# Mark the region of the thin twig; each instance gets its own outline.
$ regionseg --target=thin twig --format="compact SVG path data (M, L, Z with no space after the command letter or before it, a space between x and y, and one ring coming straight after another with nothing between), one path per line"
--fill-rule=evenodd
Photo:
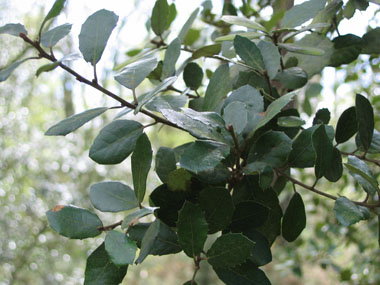
M340 150L341 154L348 156L354 156L362 160L373 163L378 166L380 167L380 160L372 159L365 156L365 154L363 155L358 155L354 153L357 151L353 152L350 153L341 151Z
M113 229L121 225L123 221L122 220L118 222L107 226L101 226L97 228L100 231L108 231Z

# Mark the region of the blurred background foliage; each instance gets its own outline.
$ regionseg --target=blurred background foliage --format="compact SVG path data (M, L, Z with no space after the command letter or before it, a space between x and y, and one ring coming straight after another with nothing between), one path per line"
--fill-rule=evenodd
M104 166L96 164L88 158L88 149L100 128L115 117L119 110L109 112L64 138L43 136L48 127L66 117L91 107L116 105L115 103L87 88L59 70L36 77L35 70L44 63L33 61L25 64L0 86L0 284L81 284L87 255L94 249L101 240L74 241L63 238L48 228L45 212L57 204L72 204L93 210L89 198L89 185L105 180L119 180L131 185L130 163L129 159L116 166ZM378 243L377 216L369 222L362 222L347 228L340 226L332 214L333 202L315 196L300 189L305 202L308 215L307 228L296 242L290 244L281 239L274 246L272 263L263 268L274 284L380 284L380 253ZM298 99L298 104L304 112L303 117L310 120L317 110L312 107L323 104L332 112L334 125L340 113L353 103L355 93L367 94L375 109L376 126L379 130L380 92L379 58L362 57L341 69L326 68L322 76L316 76L314 82L322 84L323 89L312 97L307 96L305 92ZM150 15L154 0L146 1L130 1L128 10L114 10L121 18L116 34L110 39L103 65L101 77L103 85L128 97L132 95L114 84L112 67L128 58L127 52L135 48L142 48L149 37L147 33L127 37L125 30L136 25L135 19L144 24ZM180 280L186 280L192 273L192 262L182 255L159 257L150 256L143 265L130 267L124 284L180 284ZM54 1L22 1L0 0L0 25L10 22L23 22L31 35L35 35L43 16ZM76 27L69 38L58 44L58 53L67 54L76 49L78 29L85 18L94 11L112 3L83 1L68 1L65 13L59 20L72 22ZM0 68L25 55L34 54L19 39L1 35ZM176 146L190 140L189 136L158 125L150 130L149 135L155 151L160 146ZM345 194L357 199L363 198L351 178L345 173L344 179L334 184L319 182L318 187L341 195ZM192 33L203 43L209 39L214 30L198 20ZM200 284L218 284L212 270L202 266L199 276ZM181 1L176 1L178 12L175 27L181 27L191 10L187 7L180 9ZM271 16L270 1L252 1L259 14ZM367 22L373 28L379 24L378 9L374 9ZM287 205L292 193L288 185L280 195L283 206ZM98 212L105 224L118 221L119 217ZM313 173L308 170L294 174L306 181L313 179ZM224 3L220 1L213 1L215 14L220 14ZM153 190L158 184L157 178L151 175L149 189ZM74 63L74 67L85 74L89 72L88 68ZM201 1L194 1L193 7L200 5Z

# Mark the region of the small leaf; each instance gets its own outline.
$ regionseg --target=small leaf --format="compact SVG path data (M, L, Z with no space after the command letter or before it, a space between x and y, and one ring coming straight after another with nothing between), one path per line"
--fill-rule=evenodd
M221 49L221 44L212 44L214 45L210 45L204 46L200 48L193 52L192 57L193 59L197 59L201 57L206 57L216 55L220 53Z
M234 131L238 134L242 133L246 126L248 121L248 113L246 104L243 103L238 101L236 101L229 103L224 109L223 120L224 118L226 125L227 129L230 124L234 127Z
M196 8L192 13L181 29L178 36L182 44L185 41L186 37L192 26L199 12L199 8Z
M97 236L102 233L97 229L103 225L101 221L97 215L85 209L69 205L70 206L63 206L59 205L46 212L49 224L51 228L61 235L67 237L71 239L83 239Z
M215 38L214 42L232 41L236 38L235 37L239 35L239 36L244 37L250 39L256 39L261 37L262 35L262 33L252 32L240 32L238 33L234 33L227 35Z
M370 147L369 148L367 151L369 153L380 153L380 132L378 132L375 128L374 131ZM364 151L364 148L361 142L360 135L359 133L355 138L355 141L356 145L360 151Z
M1 70L0 71L0 82L7 80L14 70L20 65L26 61L27 61L34 58L25 58L25 59L18 61L13 62L12 64L8 66Z
M38 68L38 70L36 72L36 77L38 77L41 73L48 72L53 70L57 67L59 66L60 62L61 61L55 61L57 62L50 63L42 66Z
M320 124L326 124L326 126L329 122L331 117L329 110L327 108L323 108L318 110L313 120L313 125Z
M160 228L160 222L159 220L155 220L149 227L145 233L141 243L141 248L139 256L136 261L136 264L141 264L150 253L158 236Z
M342 157L340 151L336 148L333 149L332 157L329 169L326 172L324 176L325 176L325 178L331 182L335 182L339 180L342 176L343 172Z
M291 89L297 89L302 87L307 83L308 79L308 77L306 73L302 68L296 67L293 67L286 69L278 73L274 79L275 80L279 81L284 88Z
M314 167L316 154L312 146L312 135L315 130L318 126L317 125L304 130L295 138L292 144L292 150L289 155L288 161L289 161L291 167L301 168Z
M251 29L258 30L265 32L266 32L266 28L259 24L248 19L244 17L241 17L235 16L226 15L222 17L222 21L232 24L246 27Z
M135 147L136 142L143 130L143 126L139 122L128 120L115 120L103 128L95 139L95 140L90 149L89 155L91 159L100 164L116 164L121 162L131 154Z
M306 218L305 207L301 196L296 192L291 199L287 208L284 215L282 223L282 235L288 242L292 242L297 239L302 232L306 225Z
M129 264L133 264L136 255L137 247L135 242L129 239L127 235L123 233L113 230L112 230L107 233L104 244L105 244L105 248L113 264L117 266L121 266Z
M176 160L174 152L172 149L164 147L160 147L158 151L157 152L155 160L155 169L157 174L162 182L165 183L167 182L169 173L176 169Z
M353 135L357 133L358 126L357 123L356 113L356 109L355 107L351 107L347 109L346 109L341 115L338 120L337 127L336 125L335 139L338 144L345 142L350 139Z
M183 73L183 78L185 82L186 86L193 90L197 90L200 86L202 82L203 76L203 72L201 67L197 64L193 62L189 62L186 66Z
M379 41L380 35L380 28L378 27L376 28L371 30L364 34L362 38L363 40L363 44L362 53L369 54L380 54L380 39Z
M105 248L105 244L103 242L96 250L92 252L90 256L87 259L84 284L86 285L105 284L120 284L124 278L126 274L128 266L116 266L111 260Z
M370 102L363 96L357 93L356 98L356 115L358 126L358 132L360 136L360 140L366 152L369 148L372 140L374 129L374 112Z
M361 52L363 43L363 40L359 37L352 34L346 34L348 35L339 36L333 39L334 47L334 52L331 58L330 66L337 67L343 64L349 64L357 58Z
M56 17L60 14L64 7L66 0L56 0L46 16L45 17L41 25L39 34L40 33L41 35L41 30L42 32L44 26L47 22L48 21Z
M168 27L169 21L169 6L166 0L157 0L152 11L151 20L151 25L152 29L156 35L160 36Z
M279 117L277 121L278 126L283 127L299 127L305 124L305 121L300 118L301 117L293 116L285 116L283 117Z
M145 105L146 109L153 111L160 112L164 109L169 109L177 111L178 111L182 110L180 109L185 106L189 98L185 95L161 95L154 97L150 102Z
M330 164L332 159L333 153L333 146L330 140L327 135L326 130L324 125L320 125L312 134L312 144L316 154L315 171L315 175L318 179L325 175L328 170L329 172Z
M270 246L266 237L256 230L252 229L248 229L248 230L243 231L243 235L247 237L256 244L252 251L249 259L257 266L262 266L267 264L271 262L272 260L272 254L270 248Z
M94 67L100 59L106 46L108 40L111 34L117 23L119 17L114 13L108 10L102 9L89 16L82 26L81 31L79 35L79 48L86 62L90 62Z
M139 203L141 203L144 199L146 188L147 177L151 166L152 158L152 150L150 141L146 134L142 134L136 141L136 145L131 158L131 162L132 174L134 189L135 194Z
M251 252L255 245L255 243L240 233L228 233L221 236L213 243L211 247L207 252L207 261L215 268L230 268L243 263L243 262L249 258Z
M264 62L265 68L270 79L273 79L276 75L278 71L280 68L280 61L281 57L277 47L272 43L267 41L260 41L257 46L260 50Z
M78 114L76 114L65 119L56 124L48 129L45 133L45 135L49 136L53 136L60 135L64 136L74 131L82 126L86 123L105 112L109 108L105 107L100 107L98 108L94 108Z
M237 35L234 39L234 47L236 52L245 63L251 67L260 71L264 70L265 68L263 57L262 57L260 49L257 47L255 43L244 37L238 36Z
M27 35L27 31L23 25L21 24L10 23L0 27L0 34L7 34L19 37L20 33Z
M287 44L279 43L278 46L290 52L302 54L306 55L317 56L321 56L325 54L324 50L322 49L312 47L308 46L304 46L291 44Z
M293 6L291 9L287 10L281 22L281 28L294 28L298 26L315 17L318 13L318 12L322 10L326 4L326 0L310 0L298 5Z
M365 220L369 218L367 211L369 210L364 207L360 206L358 206L350 200L343 196L337 199L335 203L334 210L335 215L340 224L344 226L349 226L358 222L361 220Z
M67 23L62 25L61 25L54 28L42 34L41 39L41 45L47 48L53 47L54 46L63 38L70 33L72 25Z
M144 217L153 213L156 208L152 208L148 207L146 208L142 208L135 211L127 215L124 219L121 226L122 229L128 228L132 226L135 226L135 224L138 224L140 218Z
M161 76L161 80L162 80L174 74L175 70L175 65L180 55L181 49L181 43L179 38L175 38L168 46L166 50L165 57L163 63L163 67Z
M189 172L182 168L178 169L176 169L170 172L168 176L167 183L169 190L174 191L186 191L190 189L191 185L191 180L192 176Z
M91 201L95 208L103 212L118 212L127 210L132 209L138 207L138 202L135 195L133 190L128 186L120 182L112 181L108 182L103 182L97 183L92 185L90 189L90 195Z
M255 228L259 227L265 223L268 217L269 212L269 208L260 203L253 201L244 201L236 204L235 209L230 227L234 231L242 231L248 227Z
M379 189L377 180L368 166L365 162L354 156L349 156L348 159L348 163L344 165L349 169L349 171L350 175L359 183L368 194L374 195Z
M193 257L199 254L203 249L204 244L206 240L208 231L208 225L206 221L205 216L200 207L187 201L186 200L182 208L179 212L177 226L177 230L178 234L179 242L184 251L189 257Z
M124 69L123 69L119 75L115 76L115 80L122 85L130 89L134 89L153 71L156 67L158 63L156 58L148 56L150 57L145 57L135 62L130 64Z

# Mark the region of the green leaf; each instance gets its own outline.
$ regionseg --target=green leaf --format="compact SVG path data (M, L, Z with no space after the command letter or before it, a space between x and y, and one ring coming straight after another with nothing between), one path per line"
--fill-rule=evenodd
M308 77L306 73L302 68L296 67L290 67L292 68L285 69L278 73L274 79L280 82L283 87L289 89L297 89L302 87L307 83L308 79Z
M168 20L168 22L165 30L168 30L170 26L175 19L177 15L177 10L175 4L176 3L172 3L169 7Z
M210 45L204 46L200 48L193 52L192 57L193 59L197 59L201 57L207 57L219 54L221 50L221 44L214 44Z
M356 101L356 115L358 126L358 132L360 136L360 140L366 152L370 147L374 131L374 113L373 109L369 100L362 95L358 94L357 93L355 103Z
M288 242L292 242L297 239L302 232L306 225L306 218L305 207L301 196L296 191L292 197L285 212L282 223L282 235Z
M38 68L38 71L37 69L36 73L37 78L41 73L46 72L48 72L53 70L57 67L58 67L61 62L59 61L55 61L57 62L50 63L42 66Z
M42 34L41 39L41 45L47 48L53 47L54 46L63 38L70 33L72 25L67 23L62 25L61 25L54 28Z
M211 111L215 110L224 97L225 98L231 89L230 71L229 70L228 64L224 64L219 66L213 74L207 87L204 99L203 106L203 111Z
M206 221L205 216L200 207L187 201L186 200L182 208L179 212L177 226L177 231L180 244L184 251L189 257L193 257L199 254L203 249L204 244L206 240L208 231L208 225Z
M27 61L35 58L25 58L25 59L13 62L12 64L6 67L1 70L0 71L0 82L2 82L8 79L9 77L18 66Z
M186 66L183 73L183 78L185 83L189 88L193 90L197 90L200 86L202 82L203 76L203 72L201 67L197 64L193 62L189 62Z
M333 149L332 157L329 169L326 172L324 176L325 176L325 178L331 182L335 182L339 180L342 176L343 172L342 157L340 151L336 148Z
M236 52L245 63L249 66L260 71L264 70L265 66L263 58L260 49L257 47L255 43L248 39L244 37L239 36L235 36L233 44Z
M293 142L292 146L292 150L289 155L288 161L289 161L291 167L301 168L312 167L314 166L316 155L314 150L312 146L312 135L315 130L318 126L314 126L309 128L302 131L296 138Z
M246 126L248 121L248 113L246 104L243 103L238 101L236 101L229 103L224 109L223 120L224 118L227 128L230 124L234 127L234 131L238 134L242 133Z
M211 247L207 252L207 261L215 268L228 268L233 267L242 263L249 258L251 252L255 245L255 243L240 233L228 233L221 236L213 243Z
M324 50L322 49L317 48L308 46L304 46L293 44L287 44L279 43L278 46L290 52L297 53L305 55L316 56L321 56L325 54Z
M70 205L68 206L62 205L58 205L46 212L46 214L50 227L55 231L61 235L67 237L71 239L83 239L97 236L102 233L97 228L103 226L101 221L96 214L84 209Z
M356 205L355 203L343 196L337 199L335 203L334 210L335 215L338 221L338 222L344 226L349 226L358 222L361 220L365 220L369 218L369 216L368 209L364 207Z
M163 67L161 76L161 80L162 80L174 74L175 70L175 65L180 55L181 49L181 42L179 38L175 38L168 46L166 51L165 56L163 63Z
M277 47L272 43L267 41L260 41L257 46L260 50L264 63L265 68L270 79L273 79L276 75L278 71L280 68L280 61L281 57Z
M231 222L234 210L234 206L231 195L229 193L225 188L221 187L207 187L200 192L199 201L201 207L205 212L205 217L209 227L208 233L212 234L225 229Z
M169 20L168 15L169 17L169 6L166 0L157 0L152 11L151 20L151 27L155 34L159 36L168 28Z
M269 212L269 208L262 204L254 201L244 201L236 204L235 209L230 227L234 231L243 231L248 228L257 228L264 224L268 217Z
M283 117L279 117L277 121L278 126L283 127L299 127L305 124L305 121L300 118L301 117L293 116L285 116Z
M27 31L23 25L18 23L17 24L13 23L10 23L0 27L0 34L7 34L19 37L20 33L27 35Z
M374 29L369 31L365 34L364 34L362 38L363 40L363 44L362 53L369 54L380 54L380 27L378 27Z
M348 34L346 35L340 36L333 39L334 47L334 51L331 57L330 66L337 67L343 64L349 64L357 58L361 52L363 44L363 40L359 37L352 34Z
M356 114L356 109L355 107L351 107L347 109L346 109L341 115L338 120L337 127L336 125L335 139L338 144L345 142L351 138L351 137L357 133L358 128Z
M185 95L161 95L154 97L150 102L145 105L146 109L153 111L160 112L164 109L169 109L177 111L178 111L182 110L180 109L185 106L189 98Z
M40 35L42 31L44 26L47 22L48 21L56 17L60 14L64 7L66 0L56 0L46 16L45 17L41 25L39 33Z
M181 43L185 43L184 42L195 20L196 19L199 12L199 8L196 8L192 13L181 29L178 35L179 40L180 38Z
M367 151L369 153L380 153L380 132L378 132L375 128L374 131L370 147L369 148ZM355 138L355 143L359 150L364 151L364 148L361 142L360 135L358 134Z
M153 248L154 244L157 239L159 233L160 227L161 224L159 220L155 220L149 227L145 233L141 243L141 248L139 256L136 261L136 264L141 264L150 253Z
M112 230L107 233L104 244L105 244L105 248L113 264L117 266L121 266L129 264L133 264L136 254L137 249L136 242L132 241L126 234L115 230Z
M333 155L333 146L330 140L327 135L326 130L324 125L320 125L312 134L312 144L316 154L315 169L315 175L318 179L326 175L327 171L329 171L330 165Z
M256 266L262 266L267 264L271 262L272 260L272 255L268 241L265 236L256 230L252 229L248 229L248 230L243 231L243 235L247 237L252 241L255 243L255 247L253 249L249 258L249 260L253 262Z
M315 17L318 13L318 12L322 10L326 4L326 0L310 0L298 5L293 6L291 9L287 10L281 22L281 28L294 28L298 26Z
M121 162L131 154L135 147L136 142L143 130L143 126L139 122L128 120L115 120L103 128L95 139L95 140L90 149L89 155L91 159L100 164L116 164Z
M368 194L374 195L379 189L377 180L368 166L365 162L354 156L349 156L348 161L345 165L349 170L350 175L359 183Z
M188 33L185 39L184 44L187 46L191 46L200 38L201 32L199 29L195 29L191 28Z
M162 182L165 183L167 182L169 173L176 169L176 160L174 152L172 149L165 147L160 147L158 151L157 152L155 160L155 169L157 174Z
M119 83L125 87L130 89L134 89L153 71L156 67L158 63L156 58L148 56L150 57L145 57L135 62L130 64L124 69L123 69L119 75L115 76L115 80Z
M261 31L266 32L266 28L259 24L248 19L244 17L241 17L235 16L226 15L222 17L222 21L226 22L227 23L242 26L252 29Z
M183 153L180 157L179 162L181 167L192 172L197 173L210 170L214 168L225 158L226 158L230 151L230 147L226 144L217 142L209 141L202 141L198 140L185 149Z
M100 108L96 108L88 110L78 114L76 114L65 119L56 124L48 129L45 133L45 135L50 136L55 136L60 135L64 136L74 131L82 126L86 123L105 112L109 108L105 107L98 107Z
M331 116L329 110L327 108L323 108L318 110L313 120L313 125L319 124L323 124L327 125L329 123Z
M192 175L186 170L182 168L178 169L176 169L170 172L168 176L167 183L169 190L174 191L186 191L190 189Z
M237 35L250 39L256 39L261 37L262 35L262 33L252 32L241 32L237 33L233 32L231 34L215 38L214 42L232 41L234 40Z
M121 227L123 229L132 227L139 223L139 219L148 215L153 214L153 213L156 208L146 207L148 208L142 208L135 211L127 215L123 220Z
M113 263L107 252L105 248L105 244L103 242L96 250L92 252L90 256L87 259L84 284L87 285L92 285L115 284L120 284L124 278L126 274L128 266L118 266Z
M79 48L86 62L90 62L94 67L100 59L106 46L108 40L111 34L117 23L119 17L114 13L108 10L102 9L89 16L82 26L81 31L79 35Z
M118 212L127 210L132 209L138 207L138 202L135 195L133 190L128 186L120 182L112 181L107 182L102 182L94 184L90 187L90 197L91 201L95 208L103 212Z
M134 189L135 194L139 203L141 203L144 199L146 188L147 177L151 166L152 158L152 150L150 141L146 134L142 134L136 141L136 145L131 158L131 164L133 181Z

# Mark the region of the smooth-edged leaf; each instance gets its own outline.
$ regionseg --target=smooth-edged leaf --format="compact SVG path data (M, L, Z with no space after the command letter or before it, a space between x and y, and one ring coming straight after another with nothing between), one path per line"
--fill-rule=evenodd
M186 191L190 189L192 175L186 170L182 168L178 168L180 169L176 169L169 173L167 181L167 185L170 191Z
M256 266L251 262L245 262L247 263L230 268L213 268L219 278L227 285L237 285L235 284L244 285L270 285L271 283L263 271Z
M329 110L327 108L323 108L318 110L313 120L313 125L319 124L323 124L327 125L329 123L331 116Z
M166 183L168 178L169 173L176 169L176 160L174 150L166 147L160 147L158 151L157 152L155 160L155 170L160 179L163 183Z
M210 45L204 46L200 48L193 52L192 57L193 59L197 59L201 57L206 57L216 55L220 53L221 49L221 44L214 44Z
M40 30L40 35L43 28L44 26L47 22L48 21L56 17L60 14L64 7L66 0L56 0L46 16L45 17L41 25Z
M10 23L0 27L0 34L7 34L19 37L20 33L27 35L27 31L23 25L18 23Z
M217 165L225 158L226 158L230 151L230 147L226 144L217 142L209 141L202 141L198 140L185 149L182 155L180 156L179 163L181 167L191 172L198 173L203 171L207 171L213 169Z
M161 77L162 80L174 74L175 70L175 65L180 55L181 49L181 42L179 38L175 38L168 46L166 50L165 57L163 63L163 65Z
M282 235L288 242L292 242L297 239L302 232L306 225L306 216L305 207L301 195L296 192L292 197L285 212L282 223Z
M144 105L148 103L158 94L163 91L168 87L174 83L177 79L176 75L165 79L159 84L152 89L149 93L145 94L144 98L139 102L134 112L136 114L141 110Z
M379 189L377 180L368 166L365 162L354 156L349 156L347 161L349 162L344 165L348 168L350 174L363 188L368 194L374 195Z
M341 115L338 120L335 133L335 139L338 144L346 142L348 140L357 133L358 127L356 113L356 109L355 107L351 107L347 109L346 109Z
M203 103L202 111L214 111L219 104L227 95L230 92L231 88L230 72L228 64L223 64L218 67L213 74L207 87Z
M264 63L265 69L270 79L273 79L276 75L280 67L280 61L281 57L277 47L272 43L267 41L260 41L257 46L260 50Z
M180 245L184 251L189 257L193 257L199 254L203 249L204 244L206 240L208 231L208 225L206 221L205 215L200 207L186 200L182 208L179 212L177 226L177 231Z
M326 172L324 176L325 176L325 178L331 182L335 182L339 180L342 177L343 171L342 157L340 152L339 149L335 148L333 150L330 166L328 170Z
M247 237L252 241L255 243L255 247L253 249L249 258L256 266L262 266L267 264L271 262L272 260L272 254L270 248L270 246L266 237L256 230L252 229L248 229L248 230L243 231L243 235Z
M34 58L25 58L25 59L13 62L13 63L6 67L0 70L0 82L2 82L8 79L11 74L12 74L15 69L23 63Z
M41 39L41 45L47 48L53 47L54 46L63 38L70 33L72 25L67 23L62 25L61 25L54 28L42 34Z
M224 119L227 127L229 127L229 125L233 126L234 131L238 134L242 133L246 126L248 121L248 114L247 105L244 103L237 101L236 101L229 103L224 109L223 119Z
M191 89L193 90L197 90L200 86L202 82L203 76L203 72L201 67L197 64L193 62L189 62L184 69L183 76L184 81L186 85L187 86Z
M36 72L36 77L38 77L41 73L48 72L53 70L57 67L59 66L60 62L61 61L55 61L57 62L50 63L42 66L38 68L38 70Z
M167 0L157 0L152 11L151 20L151 26L154 33L159 36L168 28L169 22L169 6L167 2Z
M243 61L249 66L260 71L264 70L265 66L263 58L260 49L257 47L255 43L248 39L244 37L239 36L235 36L233 44L236 52Z
M45 135L50 136L55 136L60 135L64 136L74 131L82 126L86 123L105 112L109 108L105 107L98 107L100 108L96 108L88 110L78 114L76 114L65 119L56 124L48 129L45 133Z
M175 3L174 2L170 5L169 6L168 21L167 25L166 30L169 29L170 26L175 19L177 15L177 11Z
M326 173L329 169L333 154L333 146L330 140L327 135L326 130L324 125L320 125L312 134L312 142L313 148L316 154L315 169L315 175L318 179L326 175Z
M211 247L207 252L207 261L215 268L230 268L241 264L250 257L251 252L255 245L256 244L241 233L228 233L221 236L215 240Z
M287 44L279 43L278 46L290 52L306 55L315 56L321 56L325 53L323 49L316 48L314 47L297 45L295 44Z
M380 132L378 132L375 128L374 131L372 139L371 144L367 151L369 153L380 153ZM355 141L356 145L360 151L364 151L364 147L363 146L360 138L360 134L359 134L355 137Z
M266 28L263 26L244 17L232 16L228 15L224 15L221 20L227 23L242 26L252 29L261 31L266 32Z
M343 64L349 64L357 58L361 52L363 44L363 40L359 37L352 34L345 35L339 36L333 39L334 47L334 52L331 57L330 66L337 67Z
M209 226L208 234L211 234L224 229L229 225L232 219L233 214L234 210L234 206L231 195L229 193L225 188L221 187L207 187L201 191L199 198L199 202L201 207L205 212L206 220Z
M178 37L182 43L185 41L186 37L192 26L195 20L196 19L199 12L199 8L196 8L192 13L181 29L178 35Z
M365 34L363 36L363 44L362 53L369 54L380 54L380 27L378 27L374 29L369 31Z
M369 212L368 208L361 206L356 205L355 203L343 196L341 196L336 200L334 208L334 212L336 217L340 224L344 226L349 226L358 222L361 220L365 220L369 218Z
M155 242L158 236L160 229L161 222L157 219L151 224L145 233L141 243L141 248L139 256L136 261L136 265L142 263L152 250Z
M118 212L127 210L132 209L138 207L138 202L135 195L134 191L128 186L120 182L112 181L107 182L102 182L94 184L90 187L90 197L91 201L95 208L103 212Z
M134 89L153 71L156 67L158 63L156 58L150 56L141 59L128 65L126 68L121 71L121 73L115 76L115 80L122 85L130 89Z
M116 284L120 284L124 278L127 272L128 266L118 266L113 263L107 252L105 248L105 244L103 242L96 250L92 252L90 256L87 259L84 284L87 285L93 285Z
M149 171L151 167L152 157L152 150L150 141L146 134L142 134L136 142L135 148L131 157L131 162L132 174L134 189L135 194L139 203L141 203L144 199L146 188L147 178Z
M77 207L70 205L58 205L46 212L46 214L50 227L55 231L61 235L67 237L71 239L83 239L97 236L102 233L97 228L103 226L102 222L97 215L85 209Z
M317 15L319 11L323 9L326 4L326 0L310 0L298 5L293 6L291 9L287 10L281 22L281 28L294 28L300 25L313 18Z
M254 201L244 201L236 204L235 209L230 227L234 231L242 231L248 228L257 228L264 224L268 217L269 212L269 208L262 204Z
M374 113L373 108L370 103L368 99L363 96L357 93L355 102L356 104L356 115L358 126L358 132L360 136L360 140L363 147L366 152L370 147L374 131Z
M94 66L100 59L103 53L106 46L108 40L111 34L117 23L119 17L114 13L108 10L102 9L89 16L83 24L79 36L79 48L86 62L90 63Z
M131 154L135 147L136 142L143 130L143 126L139 122L128 120L115 120L103 128L95 139L95 140L90 149L89 155L91 159L100 164L116 164L121 162Z
M135 226L135 224L138 224L140 218L144 217L153 213L156 208L146 207L148 208L143 208L136 210L136 211L129 214L124 218L121 227L123 229L128 228L132 226Z
M299 127L305 124L305 121L300 118L301 117L293 116L282 116L284 117L279 117L277 121L278 126L283 127Z
M317 125L304 130L295 138L292 144L292 149L289 155L288 161L289 161L291 167L302 168L313 167L315 163L316 154L312 146L312 135L318 126Z
M232 41L236 38L235 37L239 35L239 36L244 37L250 39L256 39L261 37L262 35L262 33L252 32L239 32L235 33L235 32L228 35L223 36L215 38L214 42Z
M117 266L121 266L129 264L133 264L136 255L137 247L136 242L132 240L124 233L114 230L110 230L112 231L107 232L104 243L105 244L105 248L113 264Z
M282 37L282 42L284 42L284 43L291 38L295 37L297 35L303 33L307 31L319 31L320 29L327 28L328 28L332 25L329 23L317 23L313 24L310 24L306 26L303 26L293 31L288 32L285 36ZM277 31L279 31L278 30L274 30L274 32ZM279 29L279 30L283 30L284 29Z
M146 109L150 110L151 111L161 112L161 110L165 109L169 109L177 111L178 111L182 110L180 109L185 106L189 98L185 95L161 95L154 97L150 102L145 105Z
M306 73L302 68L298 67L290 67L292 68L285 69L278 73L274 79L275 80L279 81L284 88L291 89L297 89L302 87L307 83L308 79L308 77Z

